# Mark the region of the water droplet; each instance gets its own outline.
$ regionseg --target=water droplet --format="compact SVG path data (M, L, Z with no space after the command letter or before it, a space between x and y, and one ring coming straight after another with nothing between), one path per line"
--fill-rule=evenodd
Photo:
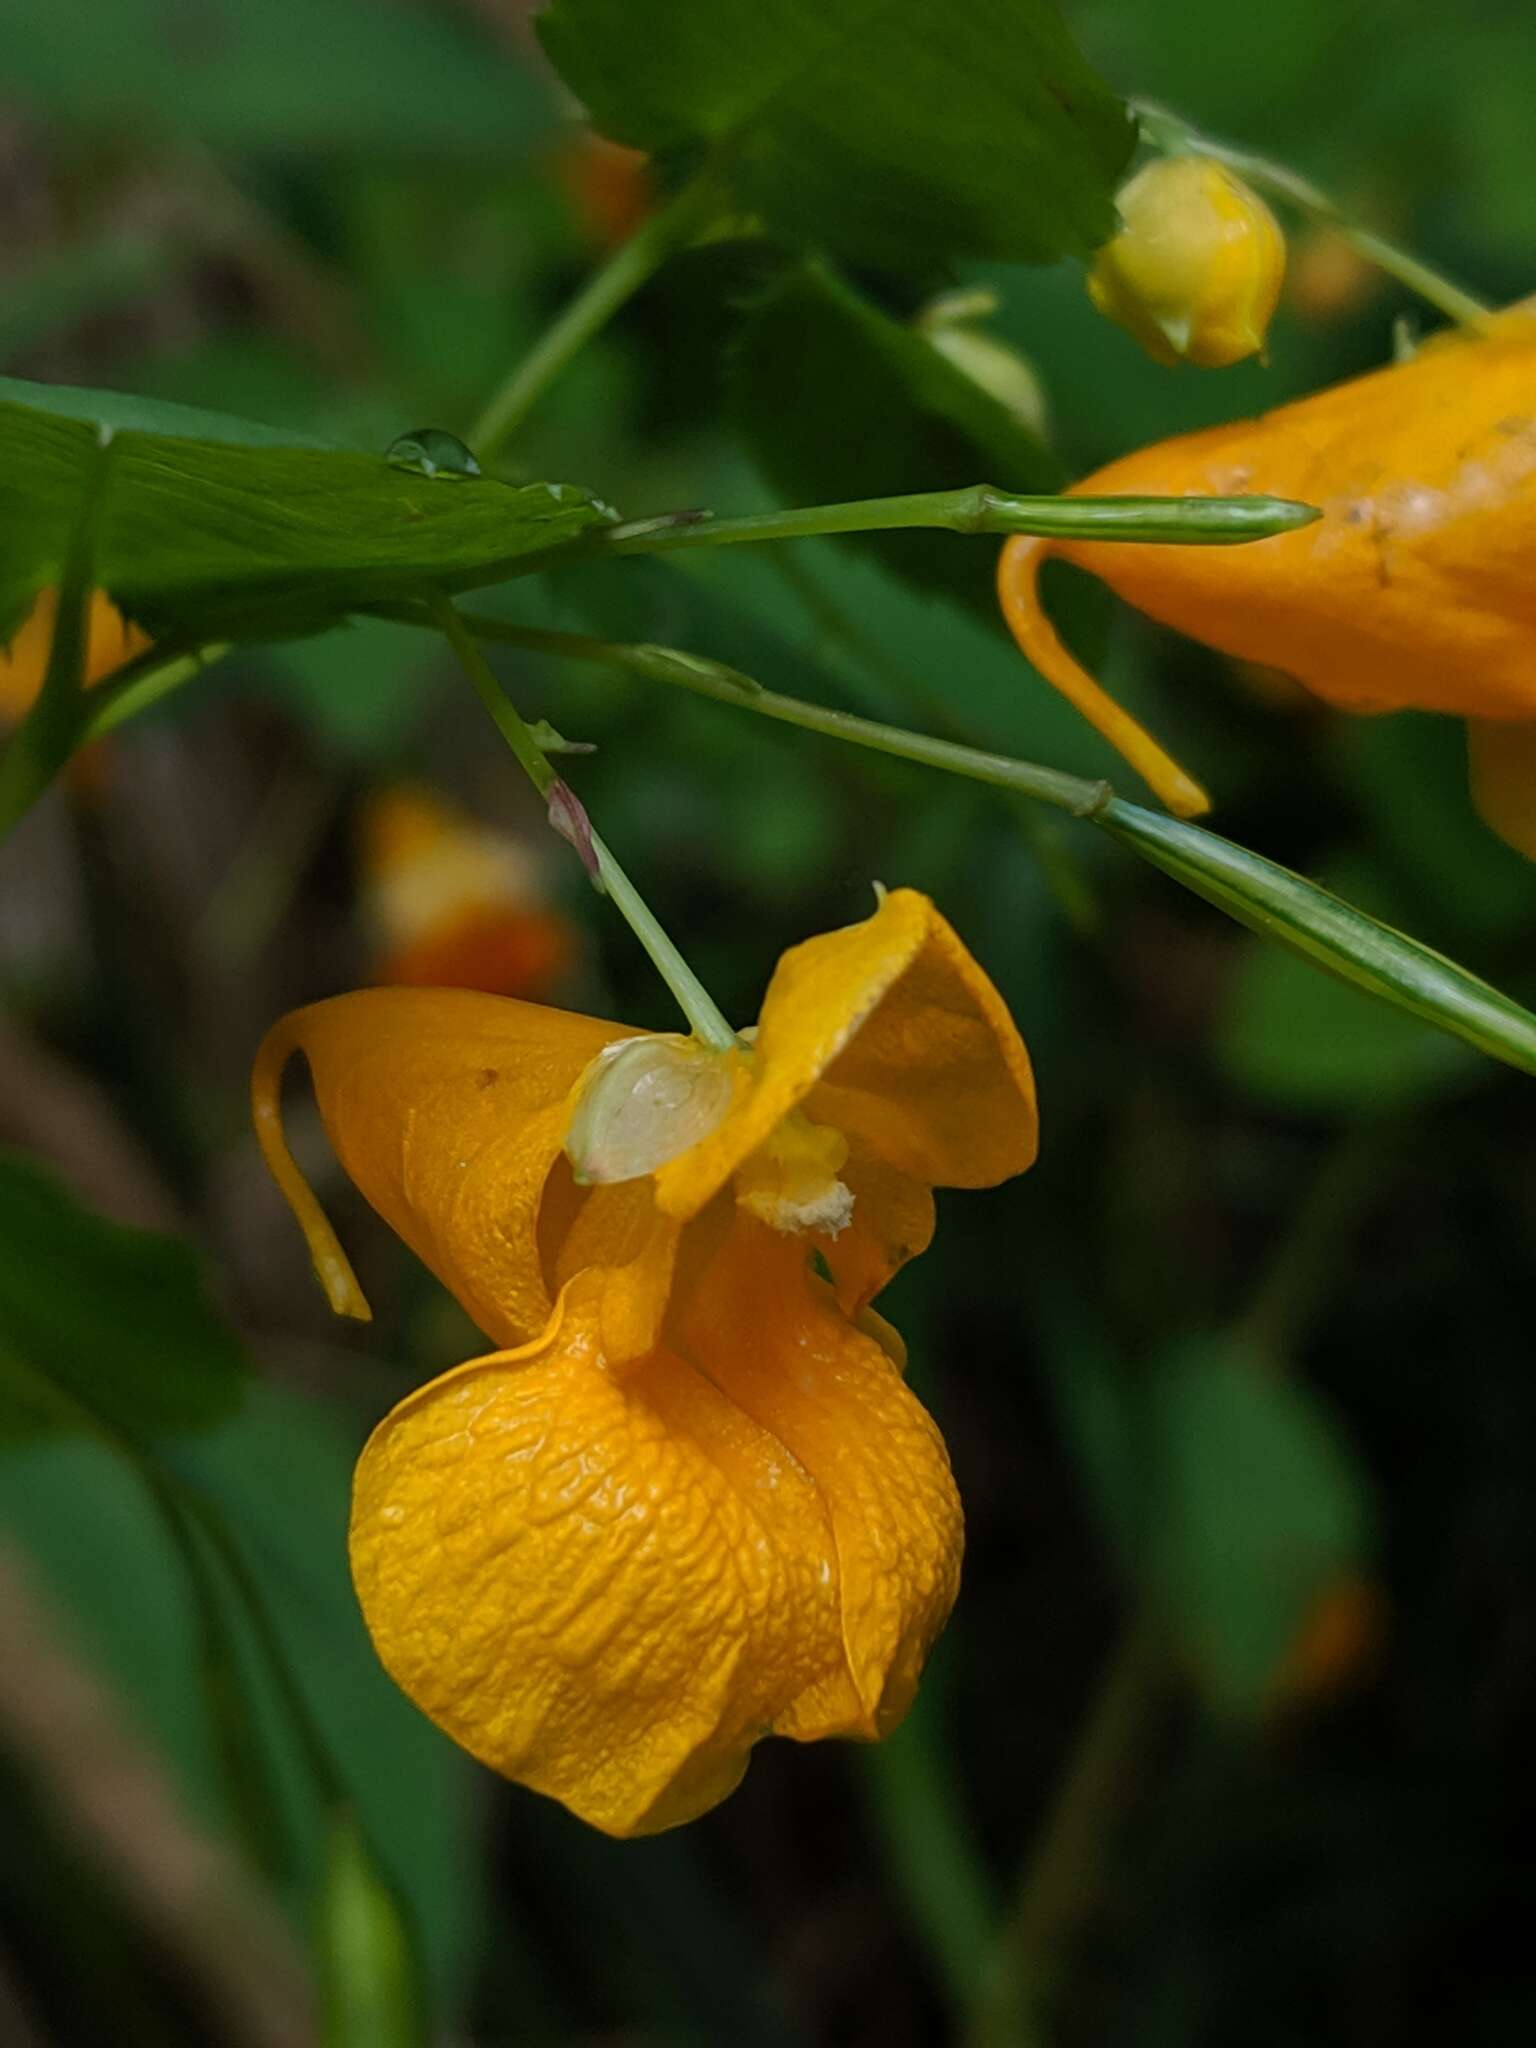
M441 428L423 427L399 436L386 450L386 460L394 467L430 477L479 478L483 473L474 453L456 436Z
M564 1146L579 1185L615 1183L640 1178L709 1136L721 1123L733 1103L740 1069L736 1061L679 1034L634 1037L609 1044L589 1066L581 1081Z

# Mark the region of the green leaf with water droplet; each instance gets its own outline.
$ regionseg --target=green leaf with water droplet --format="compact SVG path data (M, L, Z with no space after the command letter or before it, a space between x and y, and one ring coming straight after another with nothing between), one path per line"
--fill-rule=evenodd
M1135 133L1123 107L1081 57L1050 0L971 0L947 8L929 0L709 0L554 0L538 20L546 50L604 134L651 152L713 150L736 202L782 232L891 269L909 269L963 256L1039 261L1089 252L1113 232L1112 193Z
M125 612L155 638L269 638L317 629L356 606L415 597L432 588L468 589L500 580L524 557L612 521L609 510L576 486L535 483L520 487L461 471L444 478L450 435L433 442L437 473L398 467L382 452L348 448L167 404L0 379L0 634L11 630L43 585L56 584L89 477L98 424L115 427L114 458L99 510L95 541L95 577Z
M386 459L396 468L430 477L455 478L477 478L483 474L480 464L468 446L454 434L441 428L423 427L398 436L386 450Z

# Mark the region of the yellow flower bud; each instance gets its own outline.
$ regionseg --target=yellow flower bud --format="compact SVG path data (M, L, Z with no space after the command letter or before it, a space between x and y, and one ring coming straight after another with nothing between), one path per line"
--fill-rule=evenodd
M1128 331L1154 360L1170 365L1182 360L1208 367L1226 367L1260 351L1279 296L1285 268L1285 239L1265 202L1225 166L1208 157L1188 156L1154 160L1129 180L1117 197L1122 230L1100 250L1087 284L1095 308Z

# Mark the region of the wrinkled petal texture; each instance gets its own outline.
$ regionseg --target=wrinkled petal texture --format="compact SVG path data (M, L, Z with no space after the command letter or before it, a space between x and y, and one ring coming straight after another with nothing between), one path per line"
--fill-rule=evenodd
M878 1337L852 1326L805 1266L804 1248L720 1204L704 1225L716 1240L659 1346L619 1371L602 1351L599 1289L586 1274L568 1284L548 1332L531 1346L459 1367L409 1398L375 1431L358 1468L352 1528L353 1576L383 1663L421 1708L481 1760L617 1836L653 1832L694 1817L731 1791L761 1735L877 1737L899 1720L957 1589L961 1514L941 1440Z
M1145 613L1233 656L1279 668L1334 705L1357 711L1421 708L1509 722L1536 718L1536 576L1536 311L1529 302L1492 319L1485 334L1437 340L1411 359L1253 419L1166 441L1116 461L1073 487L1077 492L1194 495L1267 493L1315 503L1324 517L1311 526L1235 549L1052 542L1050 550L1087 568Z
M929 1185L983 1186L1025 1169L1036 1154L1038 1125L1031 1068L1015 1026L991 982L929 900L913 890L890 891L870 919L792 947L781 959L762 1006L750 1083L715 1133L657 1171L657 1201L664 1212L683 1219L696 1214L789 1112L804 1104L812 1117L836 1126L890 1166Z
M322 1120L339 1160L368 1201L440 1279L494 1343L523 1345L543 1330L552 1309L538 1227L547 1184L561 1152L571 1089L604 1045L629 1034L623 1028L574 1014L464 990L391 989L357 991L293 1012L271 1034L262 1059L301 1050L308 1060Z

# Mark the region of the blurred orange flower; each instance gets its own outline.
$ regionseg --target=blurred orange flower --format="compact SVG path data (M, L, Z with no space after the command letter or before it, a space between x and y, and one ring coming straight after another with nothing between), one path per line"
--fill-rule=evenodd
M902 1343L870 1305L889 1277L931 1240L935 1185L991 1185L1031 1164L1038 1134L1029 1059L997 991L926 897L901 890L864 922L797 945L779 961L755 1031L728 1052L520 1003L452 991L360 991L293 1013L271 1031L255 1063L255 1117L266 1159L306 1231L319 1276L340 1313L369 1313L344 1254L283 1144L278 1087L290 1054L306 1054L326 1131L351 1178L499 1347L413 1392L378 1426L357 1467L351 1541L354 1581L381 1660L421 1709L481 1760L617 1836L651 1833L690 1819L727 1796L760 1736L881 1738L900 1721L957 1590L962 1515L939 1432L904 1384Z
M0 721L15 725L26 715L41 688L51 651L58 606L58 588L51 585L40 590L28 615L5 646L0 646ZM91 595L84 681L89 688L148 649L152 641L120 612L105 592L98 590Z
M1382 271L1365 257L1342 229L1325 225L1308 228L1293 244L1286 285L1286 302L1301 320L1312 326L1326 327L1358 315L1371 298L1381 295L1384 279Z
M1388 1602L1382 1589L1370 1580L1349 1573L1334 1580L1318 1596L1303 1621L1271 1686L1272 1711L1294 1710L1324 1704L1367 1680L1380 1665L1388 1632Z
M1175 812L1193 816L1209 806L1205 794L1067 653L1041 609L1036 583L1041 562L1055 554L1089 569L1144 612L1232 656L1280 670L1329 703L1354 713L1414 709L1454 713L1468 722L1472 794L1487 823L1528 856L1536 857L1536 594L1530 571L1536 529L1536 302L1525 302L1489 319L1482 331L1439 338L1410 359L1251 420L1175 438L1117 460L1074 486L1075 493L1192 495L1273 494L1316 504L1324 516L1312 526L1241 547L1122 545L1016 537L1004 545L998 589L1007 621L1027 658L1107 737Z
M359 816L358 838L363 907L377 942L372 977L380 983L469 988L502 995L540 997L554 989L575 960L577 935L567 919L543 905L540 863L516 837L479 822L419 785L397 783L369 796Z
M598 249L609 252L628 240L657 205L657 189L649 158L640 152L610 141L590 130L584 130L562 145L555 158L555 170L582 231Z

